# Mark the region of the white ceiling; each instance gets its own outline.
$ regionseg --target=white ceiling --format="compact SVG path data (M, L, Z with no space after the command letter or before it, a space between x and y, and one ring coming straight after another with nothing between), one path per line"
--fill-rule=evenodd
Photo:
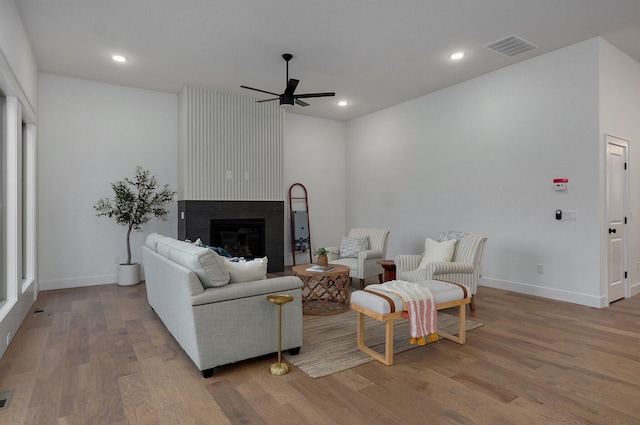
M335 91L337 97L308 99L309 107L294 106L294 113L345 121L370 113L580 41L600 36L640 62L640 0L226 0L16 0L40 70L45 73L177 94L184 85L191 85L264 99L271 96L239 88L242 84L281 94L285 86L285 63L280 55L291 52L290 77L301 80L296 93ZM509 59L482 47L512 33L538 46L535 50ZM467 53L462 61L452 62L448 56L459 49ZM112 61L111 56L117 53L126 56L129 62L122 65ZM345 99L351 104L338 108L337 101Z

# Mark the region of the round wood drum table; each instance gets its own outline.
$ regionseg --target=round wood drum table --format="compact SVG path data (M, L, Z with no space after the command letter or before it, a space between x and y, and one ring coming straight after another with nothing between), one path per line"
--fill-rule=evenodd
M309 315L330 315L346 312L350 307L350 283L349 274L350 270L347 266L328 264L334 268L328 272L314 271L307 271L307 269L315 265L313 264L293 266L292 269L293 273L303 281L302 292L302 305L303 313Z

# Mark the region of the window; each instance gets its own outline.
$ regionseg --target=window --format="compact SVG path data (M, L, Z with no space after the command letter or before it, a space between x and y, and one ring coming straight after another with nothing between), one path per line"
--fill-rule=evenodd
M35 185L35 140L36 126L23 121L22 125L21 148L19 152L21 156L20 161L21 166L18 181L21 186L20 191L20 199L19 203L20 211L20 221L21 231L19 244L21 255L19 259L21 265L20 272L23 294L35 280Z
M2 281L0 288L0 320L7 311L6 307L15 304L21 294L27 291L35 281L35 147L35 135L36 127L23 117L22 107L18 99L12 96L0 97L1 128L0 191L0 274Z

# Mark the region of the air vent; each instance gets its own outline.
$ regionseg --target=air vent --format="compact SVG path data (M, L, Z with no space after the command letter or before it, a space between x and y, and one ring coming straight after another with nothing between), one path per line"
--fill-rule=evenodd
M537 48L537 46L515 35L511 35L504 38L483 46L497 53L510 58L526 52Z
M14 389L4 391L0 392L0 410L2 410L8 408Z

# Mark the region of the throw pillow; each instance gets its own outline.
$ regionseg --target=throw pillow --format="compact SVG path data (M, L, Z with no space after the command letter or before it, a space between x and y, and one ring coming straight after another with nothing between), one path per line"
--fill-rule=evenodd
M266 256L262 258L256 258L252 260L225 259L225 265L229 272L230 276L230 283L239 283L266 279L267 268L268 264L268 259Z
M429 238L427 238L425 242L425 254L418 267L418 269L426 269L428 264L432 262L442 262L440 261L448 262L452 260L455 248L456 239L452 239L444 242L438 242Z
M195 245L201 247L210 249L214 251L219 255L223 257L231 257L230 253L225 249L221 247L210 246L203 243L199 237L195 242L191 242Z
M440 242L441 242L453 239L459 240L468 233L465 232L452 230L444 230L437 235L436 240Z
M343 236L341 242L339 256L342 258L357 258L360 251L368 250L368 237L356 238Z

